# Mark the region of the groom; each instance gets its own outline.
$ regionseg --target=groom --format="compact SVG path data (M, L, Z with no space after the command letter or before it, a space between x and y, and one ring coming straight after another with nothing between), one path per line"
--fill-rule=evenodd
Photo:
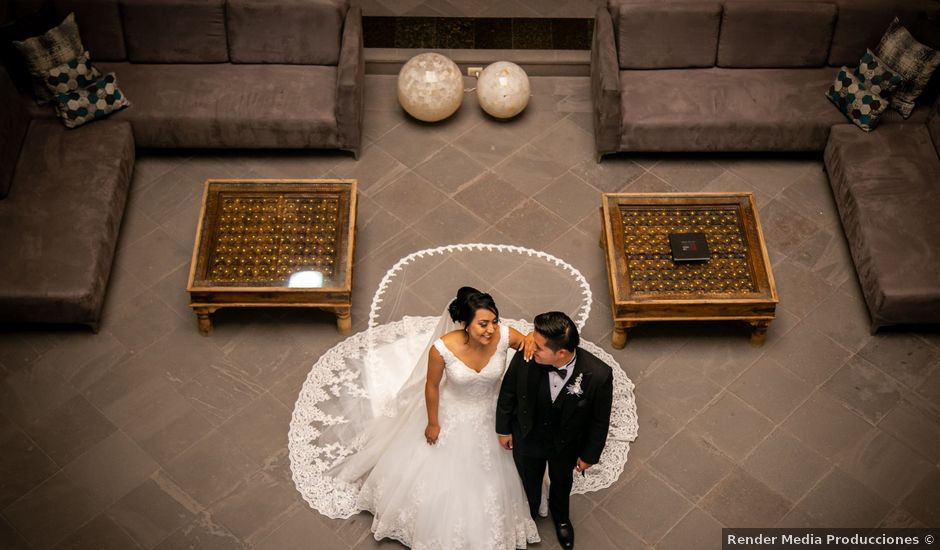
M534 336L535 350L532 360L525 361L522 353L516 353L505 374L498 398L496 417L496 431L501 445L512 453L526 493L532 517L536 518L540 502L543 476L547 464L550 481L549 505L559 542L563 548L574 548L574 532L569 516L569 498L575 472L583 476L583 472L598 462L606 441L610 418L613 388L611 367L578 346L580 341L577 328L568 316L560 312L547 312L536 316Z

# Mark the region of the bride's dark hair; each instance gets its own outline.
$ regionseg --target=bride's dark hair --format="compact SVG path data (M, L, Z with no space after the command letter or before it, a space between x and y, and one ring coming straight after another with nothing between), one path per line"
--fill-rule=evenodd
M494 313L498 319L499 315L498 308L490 294L481 292L474 288L470 287L461 287L458 291L455 299L449 304L448 309L451 319L455 322L460 322L467 326L473 319L478 309L486 309Z

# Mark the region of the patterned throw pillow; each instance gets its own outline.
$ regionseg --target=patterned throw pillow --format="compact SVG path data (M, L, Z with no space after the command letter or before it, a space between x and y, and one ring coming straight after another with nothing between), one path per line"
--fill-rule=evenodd
M129 102L117 85L115 74L112 72L99 79L89 87L58 95L56 108L59 116L67 127L73 128L89 122L103 118L113 112L129 106Z
M14 44L24 58L32 78L33 89L38 103L44 103L53 99L53 95L45 86L46 74L52 68L67 62L81 55L84 50L74 18L74 14L70 13L60 25L51 29L45 33Z
M866 89L865 85L858 80L849 68L842 66L834 82L830 87L826 96L854 123L866 132L871 131L877 123L881 114L888 108L888 102L879 95Z
M906 82L895 70L887 65L880 59L868 48L865 55L861 58L858 68L854 71L854 75L859 81L865 85L868 90L881 96L886 99L896 90L904 85Z
M85 88L92 84L101 76L98 70L90 64L90 53L86 51L80 56L47 71L45 83L49 91L55 96L74 91L80 88Z
M894 69L907 81L907 85L897 89L891 97L891 106L900 112L905 119L913 112L915 101L923 91L934 71L940 63L940 52L918 42L900 23L896 16L881 39L874 53L886 64Z

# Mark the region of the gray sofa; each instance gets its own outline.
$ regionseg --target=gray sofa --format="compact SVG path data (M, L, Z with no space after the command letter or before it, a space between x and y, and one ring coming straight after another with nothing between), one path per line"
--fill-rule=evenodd
M91 53L92 62L103 72L113 71L132 106L103 120L67 131L48 105L40 106L0 68L0 219L0 323L78 323L98 327L135 158L135 147L174 148L323 148L348 150L358 157L361 142L364 72L361 11L341 0L52 0L59 19L74 11L85 48ZM11 17L37 9L37 0L15 0L2 6Z
M103 72L115 71L120 86L134 106L114 116L131 123L138 147L169 148L319 148L348 150L358 157L361 144L364 72L361 9L344 0L53 0L57 14L62 17L73 11L86 49L90 52L92 63ZM36 0L13 0L17 13L35 9ZM48 108L33 110L34 116L52 116Z
M889 324L940 323L940 248L936 243L940 217L940 103L931 108L940 75L935 75L908 121L890 109L877 129L869 134L850 124L825 95L840 65L855 67L867 48L873 49L895 15L916 37L931 46L940 46L940 4L933 0L839 0L835 3L812 1L748 1L656 3L615 0L597 11L591 66L595 142L598 162L604 154L619 152L823 152L831 186L871 318L872 332Z
M591 63L595 143L598 160L605 154L619 152L735 152L739 151L820 152L825 148L831 126L847 122L824 94L841 65L856 66L867 46L873 49L895 15L938 34L940 5L933 0L878 1L846 0L835 3L811 1L640 2L612 0L596 14ZM932 97L927 96L924 107L916 109L912 120L924 122ZM900 121L900 116L892 112L885 117L883 124Z
M917 323L940 323L940 246L938 239L940 224L940 98L925 122L908 122L881 126L867 134L850 124L836 125L831 130L824 154L825 165L863 293L871 318L872 333L886 325Z
M101 313L135 157L134 141L130 124L119 120L105 120L67 131L57 119L31 119L7 73L0 67L0 182L0 259L0 322L43 322L87 324L96 330Z

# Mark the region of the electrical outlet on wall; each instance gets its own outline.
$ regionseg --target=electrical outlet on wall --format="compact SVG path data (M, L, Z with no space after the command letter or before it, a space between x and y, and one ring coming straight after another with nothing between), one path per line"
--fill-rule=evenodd
M479 77L483 69L482 67L468 67L467 72L468 76L473 77Z

